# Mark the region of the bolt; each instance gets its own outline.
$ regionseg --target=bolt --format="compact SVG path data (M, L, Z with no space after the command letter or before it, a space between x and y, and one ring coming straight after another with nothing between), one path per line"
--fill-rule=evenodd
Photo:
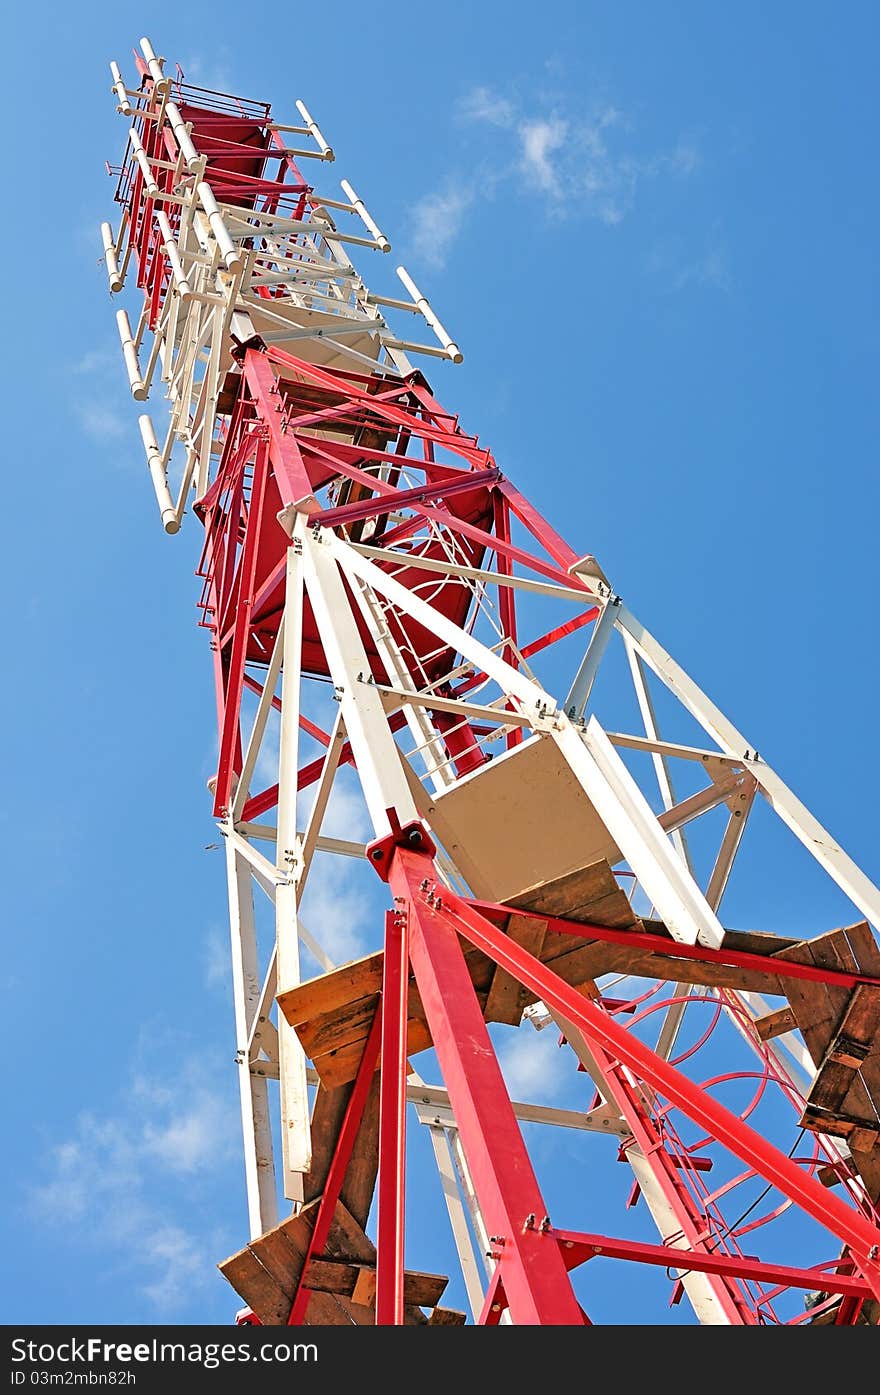
M523 1230L528 1231L534 1229L536 1219L534 1213L529 1213L524 1223Z
M489 1237L490 1243L503 1247L505 1243L505 1238L501 1236L493 1236L495 1235Z
M371 859L378 862L382 860L383 853L381 848L377 847L371 850L370 855Z
M429 882L427 878L426 878L421 881L419 889L422 893L426 892L429 886Z
M548 1215L544 1215L540 1224L540 1229L542 1233L546 1233L551 1227L550 1219Z
M501 1305L498 1303L493 1303L491 1306L491 1312L501 1312Z
M422 841L422 835L421 830L417 828L412 828L407 834L407 841L410 846L417 847L421 845Z

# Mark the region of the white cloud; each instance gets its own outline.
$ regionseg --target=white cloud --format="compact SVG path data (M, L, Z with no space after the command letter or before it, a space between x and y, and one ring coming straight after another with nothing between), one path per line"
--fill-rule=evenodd
M231 975L229 950L227 940L219 931L212 930L206 939L205 946L204 969L206 986L210 988L226 985Z
M144 1286L143 1292L160 1312L171 1312L177 1309L193 1289L197 1290L203 1286L205 1274L211 1272L217 1257L209 1254L206 1247L179 1226L171 1225L147 1235L142 1243L142 1256L147 1265L152 1265L157 1277Z
M318 853L304 894L302 908L302 919L310 932L330 957L339 965L366 954L370 945L378 945L381 938L381 911L374 905L373 896L354 881L356 873L361 870L361 865L335 855ZM318 858L324 865L317 866Z
M570 1050L560 1048L558 1032L551 1027L538 1032L527 1021L515 1033L497 1038L500 1065L511 1097L523 1102L551 1103L557 1100L569 1090L576 1077L577 1064Z
M459 101L457 109L459 114L463 119L473 121L484 121L499 127L507 127L512 124L516 109L511 101L493 92L489 87L480 85L474 88Z
M147 1122L143 1129L141 1144L143 1154L154 1159L172 1173L191 1174L211 1160L215 1152L229 1146L228 1116L223 1101L210 1091L202 1090L160 1122Z
M474 201L473 191L461 185L450 184L445 189L427 194L412 208L410 217L412 245L417 256L426 264L438 269L444 266L452 245L461 229L465 213Z
M356 781L345 782L345 772L340 771L333 786L322 826L322 833L327 836L359 842L366 841L372 836L372 829L367 808L359 785Z
M116 361L116 357L107 350L91 350L83 354L81 358L70 366L70 372L79 375L85 375L102 374L111 368Z
M667 292L678 292L690 286L714 288L721 291L729 291L731 286L729 263L726 250L720 242L711 245L701 254L696 256L690 255L682 240L674 241L656 246L647 259L646 266L648 271Z
M120 412L97 401L78 404L77 410L83 430L93 438L107 442L117 440L128 434L128 424Z
M679 290L690 284L713 286L723 290L729 289L730 282L726 255L722 248L712 248L701 257L679 268L673 279L674 289Z
M28 1191L33 1216L60 1237L99 1248L120 1271L142 1284L141 1291L159 1310L168 1310L212 1279L221 1238L185 1229L156 1197L172 1179L209 1176L229 1157L235 1142L235 1115L205 1080L198 1062L177 1064L173 1089L160 1079L134 1074L118 1114L82 1113L72 1134L48 1150L45 1177Z
M566 122L553 118L551 119L528 120L519 124L517 131L521 146L521 169L526 176L534 179L541 190L556 195L561 193L558 173L551 157L564 143L569 128Z
M458 114L467 122L496 128L495 146L487 152L485 163L492 171L492 183L528 180L528 189L545 195L544 208L554 215L593 217L610 228L620 223L635 206L638 191L646 181L664 176L688 177L698 168L699 154L693 143L682 138L670 151L646 153L637 149L632 125L620 109L609 103L589 114L562 105L557 99L547 111L540 102L531 102L526 110L509 98L483 85L470 91L458 105Z

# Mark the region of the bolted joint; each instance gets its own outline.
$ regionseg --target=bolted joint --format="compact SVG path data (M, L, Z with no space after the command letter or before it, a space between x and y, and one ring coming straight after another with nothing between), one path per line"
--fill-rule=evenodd
M393 855L396 848L424 853L433 858L436 852L436 847L425 825L418 819L395 829L387 836L369 843L366 850L366 855L374 869L383 881L388 881Z

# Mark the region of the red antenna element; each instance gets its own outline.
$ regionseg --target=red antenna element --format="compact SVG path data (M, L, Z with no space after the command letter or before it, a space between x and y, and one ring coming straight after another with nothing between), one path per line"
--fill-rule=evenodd
M432 1214L445 1202L471 1320L544 1325L640 1321L638 1297L612 1315L596 1256L638 1270L639 1281L613 1292L643 1294L651 1284L707 1324L875 1323L880 1312L880 953L869 924L880 925L879 891L624 604L594 558L571 549L510 482L492 452L439 403L415 359L462 360L462 352L410 274L397 268L408 298L370 292L352 257L391 251L389 239L350 182L331 197L323 188L334 151L302 100L295 125L276 123L268 105L188 85L142 39L133 86L112 63L112 94L129 127L117 176L118 225L101 227L109 289L128 298L116 322L162 526L175 534L192 514L202 528L200 613L212 639L219 759L210 790L226 851L249 1238L220 1267L245 1304L239 1322L327 1324L458 1324L467 1316L442 1302L448 1278L406 1265L407 1115L420 1121L439 1175ZM742 845L761 838L769 819L749 818L762 800L855 907L844 929L820 924L808 939L777 934L757 903L747 932L728 927L723 902ZM576 1109L510 1099L500 1064L508 1039L535 1053L554 1030L582 1097ZM555 1143L584 1151L584 1184L569 1187L571 1214L550 1220L541 1172ZM590 1151L632 1169L634 1217L617 1222Z

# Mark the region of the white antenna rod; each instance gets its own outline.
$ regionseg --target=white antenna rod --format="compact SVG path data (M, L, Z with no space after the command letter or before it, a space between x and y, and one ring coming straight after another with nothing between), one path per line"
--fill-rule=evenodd
M153 427L149 415L144 414L139 417L139 426L150 472L165 531L169 533L177 533L180 526L168 486L166 473Z
M117 64L111 60L109 64L113 81L112 89L117 98L117 112L125 116L132 116L132 109L121 73Z
M459 347L451 338L428 302L403 266L398 266L396 270L397 275L411 296L415 304L434 333L448 356L455 363L462 363L463 355Z
M176 241L167 216L163 210L156 210L156 220L163 242L163 249L168 259L174 284L182 300L186 301L192 299L192 289L186 278L179 255Z
M332 148L327 142L302 100L296 100L296 106L309 131L319 148L322 158L328 161L335 161L335 154Z
M192 142L188 129L176 104L170 100L166 102L165 110L181 152L191 173L198 166L200 158Z
M343 179L340 183L341 188L366 227L375 239L379 250L387 254L391 249L391 243L381 231L367 210L363 202L357 195L348 181Z
M107 222L102 222L101 231L104 253L104 260L111 292L117 292L123 287L123 278L119 269L114 237L111 225Z
M145 191L148 197L156 199L159 195L159 189L157 185L143 144L134 126L129 128L128 135L135 159L139 166L144 179Z
M147 397L147 391L141 375L137 352L128 315L124 309L120 309L117 313L116 318L124 359L129 379L132 395L136 401L144 401Z
M156 93L161 96L166 96L170 89L171 81L163 72L161 64L164 60L158 59L148 39L144 36L139 43L155 86Z
M197 186L197 193L222 256L229 270L236 270L242 263L244 255L241 249L232 241L210 186L205 181L200 181Z

